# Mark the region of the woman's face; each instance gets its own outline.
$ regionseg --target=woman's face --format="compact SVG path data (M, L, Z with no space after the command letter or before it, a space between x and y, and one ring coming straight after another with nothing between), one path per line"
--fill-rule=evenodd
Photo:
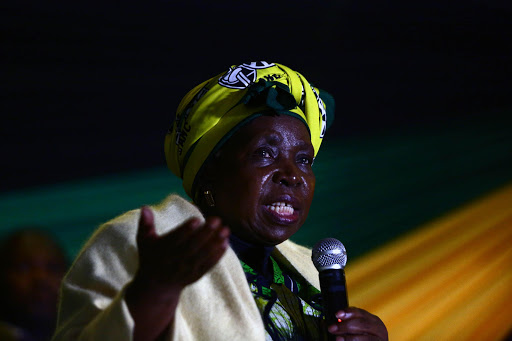
M231 228L232 233L249 242L266 245L276 245L286 240L296 233L305 221L313 198L315 183L315 177L311 167L314 155L314 151L307 128L299 119L287 115L259 117L241 128L224 146L218 159L214 161L210 179L215 202L215 207L208 213L220 216L225 224Z

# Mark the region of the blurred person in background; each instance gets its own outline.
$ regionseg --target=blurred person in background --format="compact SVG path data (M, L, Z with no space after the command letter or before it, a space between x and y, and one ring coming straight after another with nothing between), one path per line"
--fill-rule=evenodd
M36 227L27 226L16 230L3 238L0 245L0 340L7 341L13 340L20 341L40 341L49 340L55 328L59 287L68 265L67 258L61 247L54 238L42 230Z

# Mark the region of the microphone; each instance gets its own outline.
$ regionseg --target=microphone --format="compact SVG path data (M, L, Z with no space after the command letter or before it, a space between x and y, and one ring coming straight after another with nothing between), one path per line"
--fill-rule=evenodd
M337 322L341 322L335 315L335 313L348 307L348 301L344 269L346 264L347 259L346 250L343 244L338 240L334 238L325 238L316 243L312 250L312 261L319 272L319 276L323 309L327 327ZM333 339L334 335L329 334L329 337Z

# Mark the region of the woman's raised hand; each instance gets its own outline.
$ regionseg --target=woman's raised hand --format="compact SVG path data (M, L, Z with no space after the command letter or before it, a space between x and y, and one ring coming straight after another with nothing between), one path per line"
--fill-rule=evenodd
M223 225L219 217L208 217L203 225L198 218L190 219L174 230L162 236L158 236L155 231L153 214L148 207L142 207L137 236L137 243L139 251L139 272L136 276L143 276L162 285L178 286L182 288L196 281L217 263L229 245L229 229Z
M193 218L185 222L180 226L168 233L160 236L156 234L153 212L147 207L141 207L139 225L137 235L137 244L139 252L139 267L134 279L127 288L125 298L132 317L135 321L134 340L154 340L172 324L181 291L188 285L196 281L200 278L218 262L228 247L230 230L216 217L208 217L203 225L199 219Z
M328 327L329 332L337 336L336 341L345 341L356 340L361 341L363 340L388 341L388 332L382 320L378 317L370 313L365 310L353 307L350 307L337 313L336 317L341 320L341 323L337 323Z

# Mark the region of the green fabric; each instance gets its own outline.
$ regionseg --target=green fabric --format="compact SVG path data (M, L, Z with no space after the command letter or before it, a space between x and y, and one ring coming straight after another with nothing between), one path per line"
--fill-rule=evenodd
M277 262L271 257L273 269L273 278L272 283L268 283L263 276L259 274L245 262L240 261L248 280L249 286L264 322L267 335L267 340L321 340L325 339L323 322L323 316L321 306L314 301L315 295L319 295L319 291L313 287L299 282L289 276L284 274ZM292 281L293 293L285 283L285 276Z

